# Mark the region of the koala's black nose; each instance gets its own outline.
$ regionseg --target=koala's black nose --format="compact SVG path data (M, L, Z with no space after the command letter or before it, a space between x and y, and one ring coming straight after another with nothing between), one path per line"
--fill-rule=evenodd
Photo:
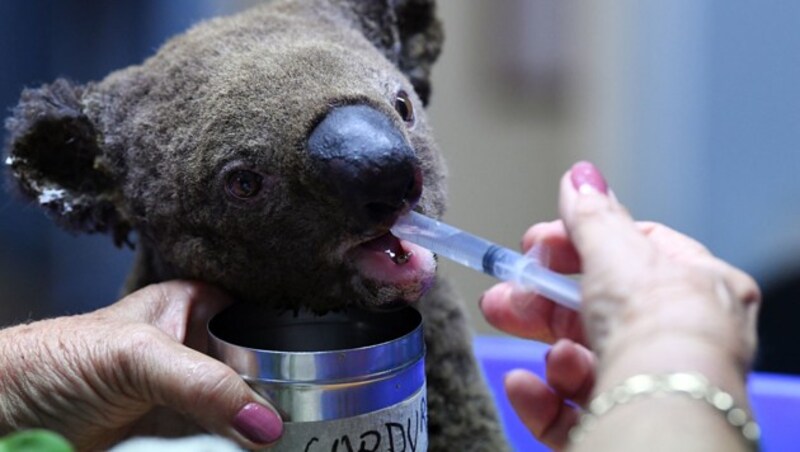
M413 206L419 200L422 190L422 175L420 166L413 150L407 143L402 134L385 114L371 107L363 105L352 105L334 108L312 132L308 142L308 149L323 178L332 189L348 211L362 227L390 226L399 214Z

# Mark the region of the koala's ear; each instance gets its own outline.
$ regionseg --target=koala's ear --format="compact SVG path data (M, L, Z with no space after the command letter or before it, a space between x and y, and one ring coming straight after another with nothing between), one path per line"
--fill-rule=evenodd
M434 0L337 0L355 13L358 22L365 36L378 48L408 77L425 106L429 100L431 89L430 85L431 67L440 54L444 35L441 23L435 15L436 4Z
M51 84L23 91L19 103L6 123L8 138L5 145L5 163L10 169L17 186L22 193L48 210L58 223L70 230L90 233L101 232L111 233L117 246L127 242L130 226L115 203L120 199L115 178L102 152L97 131L84 110L82 101L87 88L60 79Z

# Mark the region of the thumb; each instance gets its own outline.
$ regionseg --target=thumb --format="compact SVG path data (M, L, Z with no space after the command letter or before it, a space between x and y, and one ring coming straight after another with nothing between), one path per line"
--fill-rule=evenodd
M283 425L280 416L265 400L253 391L235 371L220 362L175 341L167 334L152 326L143 326L129 336L129 341L125 349L128 356L120 370L130 379L142 398L151 403L167 407L183 414L208 431L234 439L243 446L250 449L264 446L277 440L283 432Z
M234 439L247 448L261 447L278 439L282 433L282 421L274 409L248 386L234 370L202 353L207 349L207 321L232 301L222 292L206 284L188 281L170 281L149 286L134 293L107 309L116 315L127 319L135 325L121 345L123 381L131 381L140 398L154 405L160 405L183 414L207 430Z
M633 220L625 209L608 192L606 181L594 165L587 162L578 162L562 177L560 187L559 210L570 238L581 258L584 274L607 267L609 255L632 266L644 264L643 260L646 253L641 253L642 247L648 247L646 239L639 231Z

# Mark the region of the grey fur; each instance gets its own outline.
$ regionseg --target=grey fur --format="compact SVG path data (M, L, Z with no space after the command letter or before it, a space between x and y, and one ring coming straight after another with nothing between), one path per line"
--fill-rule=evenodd
M23 193L40 202L62 225L77 231L110 233L118 245L126 242L131 231L138 233L138 258L125 289L129 292L151 283L174 278L199 279L219 285L243 302L285 307L303 306L322 311L355 302L374 307L401 299L414 302L421 288L379 287L358 278L342 250L365 241L365 232L356 232L339 201L328 194L304 151L307 135L332 106L360 102L385 113L405 135L421 162L425 187L418 208L431 216L442 215L445 202L445 169L422 108L418 108L416 124L409 129L393 108L394 95L401 89L411 93L412 103L421 106L428 98L430 69L440 50L442 34L432 0L280 0L235 16L208 21L167 42L156 55L141 64L112 73L105 80L79 87L63 80L26 92L8 122L7 161ZM440 281L417 305L425 317L428 355L430 451L498 451L506 448L492 402L471 351L471 339L462 309L447 285ZM232 202L223 191L224 174L234 168L247 168L266 174L264 194L248 202Z

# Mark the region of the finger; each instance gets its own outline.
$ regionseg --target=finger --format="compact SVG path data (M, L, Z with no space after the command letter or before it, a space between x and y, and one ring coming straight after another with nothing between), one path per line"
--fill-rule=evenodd
M550 261L548 267L560 273L580 273L580 258L577 251L572 243L562 220L538 223L532 226L525 232L521 241L521 249L526 253L535 245L544 246L550 253ZM638 221L634 223L640 232L652 240L654 244L668 256L681 257L685 256L692 257L699 255L710 255L708 249L695 240L659 223L644 221ZM612 204L617 201L611 200Z
M649 241L654 245L656 249L669 259L678 262L695 266L699 266L710 269L713 274L720 275L730 290L732 297L746 304L761 300L761 293L755 280L748 274L711 254L709 250L699 242L672 229L659 223L647 222L640 222L636 225L642 233L646 235Z
M206 283L187 281L170 281L148 286L131 294L121 301L115 308L122 311L133 321L146 323L155 326L178 342L184 343L197 351L207 351L207 322L217 313L232 303L231 299L223 292Z
M699 242L664 225L652 222L637 222L636 224L639 229L655 246L663 254L670 259L679 262L703 266L722 276L735 298L745 303L757 302L761 297L758 285L751 276L726 262L713 256L707 248Z
M117 352L122 381L129 381L141 399L153 404L167 407L188 417L208 431L231 438L246 448L262 447L277 440L283 432L283 424L278 414L264 399L259 396L229 367L203 354L182 345L155 327L138 325L125 335L126 339Z
M717 305L724 310L716 316L729 318L726 330L729 339L724 339L720 342L725 345L734 353L743 371L747 371L751 365L757 342L757 315L761 299L760 289L755 281L751 276L723 261L715 258L709 258L694 267L696 272L706 271L713 288L709 298L717 301Z
M761 303L755 302L747 305L745 311L744 332L744 340L747 348L746 350L747 356L751 358L745 362L749 371L752 364L752 359L755 354L758 340L757 328L758 320L758 315Z
M636 222L637 228L662 252L668 257L681 260L702 257L710 257L711 255L708 249L699 242L668 227L658 223L652 222Z
M579 415L578 410L567 403L555 393L537 376L527 371L521 370L514 370L507 374L505 380L505 389L510 402L515 411L522 422L534 436L549 447L558 450L563 449L567 444L569 430L576 424Z
M761 294L759 286L752 276L722 260L715 257L709 259L709 265L721 275L725 282L733 297L743 303L745 306L751 304L758 304L761 299Z
M593 353L581 345L566 339L562 339L555 343L548 352L546 359L546 377L547 383L556 393L561 398L570 400L584 407L587 402L595 383L597 361Z
M699 242L672 229L661 224L650 222L637 222L637 227L663 255L672 260L678 262L706 268L711 270L710 274L717 274L724 280L733 298L740 301L746 305L750 303L759 302L761 297L760 290L757 283L751 276L726 262L712 255L708 249Z
M544 246L548 252L549 258L549 262L546 263L549 268L559 273L572 274L580 272L580 260L577 252L571 242L562 221L558 220L556 221L536 224L527 230L523 237L521 245L524 252L528 251L535 245Z
M512 335L544 342L551 343L560 338L568 338L581 343L585 342L581 321L578 313L555 303L541 296L516 290L511 283L500 283L489 289L482 297L480 303L480 308L487 321L495 327Z
M631 268L644 268L651 253L645 251L651 250L651 246L645 237L638 229L624 208L595 186L605 190L605 183L599 173L592 165L581 161L562 177L559 203L560 213L573 244L581 256L584 272L591 272L606 268L608 257L613 255L615 260L623 261ZM591 170L587 170L587 164Z

